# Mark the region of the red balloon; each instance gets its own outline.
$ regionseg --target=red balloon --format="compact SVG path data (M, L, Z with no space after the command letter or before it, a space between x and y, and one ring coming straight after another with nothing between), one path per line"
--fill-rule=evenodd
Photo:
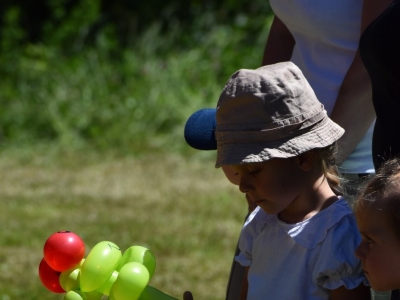
M80 237L72 232L68 231L60 231L50 236L45 243L44 248L44 258L50 267L55 270L61 272L66 270L79 264L84 256L85 252L85 248L84 243Z
M52 269L47 263L43 257L39 265L39 276L42 283L47 289L55 293L64 293L65 291L61 286L59 282L59 277L61 273Z

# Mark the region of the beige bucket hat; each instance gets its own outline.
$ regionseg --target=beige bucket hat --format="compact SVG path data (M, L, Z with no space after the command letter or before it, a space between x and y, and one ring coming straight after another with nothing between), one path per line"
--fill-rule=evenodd
M315 148L321 148L331 145L343 135L344 129L332 121L328 116L323 106L318 100L313 90L298 67L289 61L277 64L265 66L254 70L242 69L234 73L225 86L217 104L215 137L217 142L217 156L216 167L223 165L249 163L266 161L272 158L289 158Z

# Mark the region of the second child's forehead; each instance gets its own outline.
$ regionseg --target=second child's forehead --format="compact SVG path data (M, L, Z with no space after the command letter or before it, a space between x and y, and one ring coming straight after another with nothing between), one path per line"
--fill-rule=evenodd
M381 235L385 232L387 232L390 225L388 218L389 217L387 211L378 206L372 205L373 206L367 205L358 205L356 211L355 209L355 214L359 228L361 233L368 235Z

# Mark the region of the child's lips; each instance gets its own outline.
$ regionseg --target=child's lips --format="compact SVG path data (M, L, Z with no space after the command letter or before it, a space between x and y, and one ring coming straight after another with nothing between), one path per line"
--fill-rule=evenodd
M248 194L246 194L246 198L251 201L257 204L261 203L265 201L265 199L255 199Z
M249 200L253 202L256 202L256 200L251 196L247 193L246 192L246 196L247 200Z

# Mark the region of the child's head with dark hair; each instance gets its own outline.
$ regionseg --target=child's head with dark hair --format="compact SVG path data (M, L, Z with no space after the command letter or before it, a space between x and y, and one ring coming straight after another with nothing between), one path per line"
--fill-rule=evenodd
M356 251L356 255L362 260L363 267L372 287L376 290L390 290L400 288L400 159L393 159L388 161L380 168L375 177L372 178L358 196L354 205L354 209L359 229L363 239Z
M387 161L377 173L360 193L354 207L356 213L361 210L378 210L386 214L387 220L394 231L400 240L400 158Z

